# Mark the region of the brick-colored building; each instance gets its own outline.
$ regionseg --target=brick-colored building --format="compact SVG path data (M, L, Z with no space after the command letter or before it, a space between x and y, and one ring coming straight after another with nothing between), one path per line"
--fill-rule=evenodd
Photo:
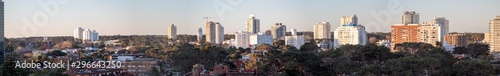
M466 46L469 44L468 40L469 40L471 36L467 34L461 33L451 33L446 35L445 34L444 40L449 44L453 45L457 47Z
M396 24L391 26L391 52L395 52L398 50L394 50L395 43L396 44L400 44L406 42L420 42L420 24Z

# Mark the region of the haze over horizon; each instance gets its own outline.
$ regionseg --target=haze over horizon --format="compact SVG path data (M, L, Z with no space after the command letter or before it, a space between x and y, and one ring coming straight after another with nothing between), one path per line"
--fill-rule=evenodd
M359 23L366 27L367 32L390 32L390 25L401 23L401 16L403 11L414 11L420 14L420 23L429 21L434 17L444 17L449 20L450 26L450 32L479 32L483 33L488 31L488 21L500 15L500 0L483 0L479 1L461 0L354 0L345 1L335 0L317 0L313 1L295 0L232 0L150 0L146 1L130 0L42 0L38 1L26 0L3 0L5 3L5 36L8 38L19 37L42 36L73 36L73 30L78 27L96 30L102 35L167 35L167 26L173 24L177 26L178 34L189 34L196 35L198 27L202 27L205 34L205 20L201 17L219 17L221 18L211 20L220 22L225 28L225 34L232 34L237 31L241 31L245 30L245 23L249 15L254 14L256 18L261 20L260 29L261 33L269 30L274 23L282 23L287 26L287 32L291 29L298 29L298 31L312 31L315 23L326 21L332 25L332 31L339 26L341 17L356 14L359 19ZM45 4L56 4L56 6L50 6L48 12ZM49 11L54 8L56 11ZM224 9L219 11L217 8Z

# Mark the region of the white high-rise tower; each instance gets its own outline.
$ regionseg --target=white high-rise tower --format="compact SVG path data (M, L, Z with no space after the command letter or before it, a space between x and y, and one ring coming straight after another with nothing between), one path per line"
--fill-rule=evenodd
M220 44L224 41L224 27L218 22L215 23L216 28L215 26L216 32L215 39L215 43Z
M365 27L356 23L357 22L357 20L354 20L352 21L356 21L356 22L346 22L339 27L335 29L334 34L334 41L339 45L343 45L347 44L356 45L360 44L361 45L365 45L367 41L366 30L365 32ZM355 17L357 19L357 17L355 15L351 17ZM347 16L345 16L341 19L343 19ZM354 18L350 18L353 19L354 19Z
M173 24L171 24L168 28L167 32L168 30L168 37L171 39L175 39L177 36L177 29L175 25Z
M489 38L490 36L489 40L489 44L491 52L500 52L500 34L499 36L500 32L500 16L496 16L494 19L490 20L489 25L489 36L490 34Z
M210 21L206 23L206 37L205 38L206 42L213 43L217 42L216 41L216 34L217 30L216 32L216 26L214 22Z
M83 39L83 33L84 29L81 27L79 27L75 29L74 32L74 38L77 39Z
M330 39L331 37L331 27L329 23L330 22L320 22L314 25L314 39Z

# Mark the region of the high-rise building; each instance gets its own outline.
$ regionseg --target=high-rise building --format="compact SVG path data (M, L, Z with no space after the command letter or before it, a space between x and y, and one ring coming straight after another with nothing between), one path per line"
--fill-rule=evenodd
M83 41L98 41L99 39L99 33L95 30L87 29L81 28L83 27L79 27L75 29L74 32L74 38L77 39L81 39Z
M254 34L250 35L250 46L256 47L262 44L266 44L273 45L273 40L272 35L265 35L265 33L261 33L263 32L256 34Z
M358 21L356 15L354 14L355 15L347 16L343 16L341 19L340 25L341 23L341 25L348 24L358 24Z
M81 27L79 27L75 29L74 32L74 38L77 39L83 39L83 33L84 29Z
M210 21L206 23L206 33L205 38L206 42L213 43L217 42L216 41L216 26L214 22Z
M500 16L496 16L494 19L490 20L489 25L489 33L490 37L489 35L490 39L488 40L490 40L489 44L491 52L500 52Z
M330 39L331 37L331 33L330 35L331 31L331 27L329 23L330 22L320 22L314 25L314 39Z
M457 47L466 47L469 43L468 41L470 37L470 35L462 33L449 33L451 34L446 34L444 37L444 41L448 42L447 43Z
M395 52L394 48L395 44L400 44L406 42L420 42L420 36L421 36L419 32L420 32L420 24L396 24L391 26L391 45L390 45L392 50L391 51L391 52Z
M286 26L284 25L281 24L283 23L276 23L275 25L271 27L271 34L274 40L275 39L281 39L285 36L286 32Z
M237 47L248 48L250 45L249 46L250 42L249 44L250 40L250 34L252 33L245 31L239 31L235 33L235 42L234 40L235 47L239 48Z
M171 24L168 28L167 32L168 30L168 37L171 39L175 39L177 36L177 29L175 25L173 24Z
M414 11L405 11L402 16L402 24L419 24L419 14Z
M202 36L203 34L201 26L199 29L198 27L198 33L197 38L198 42L201 42L202 40Z
M304 43L305 45L305 36L301 35L303 36L295 35L297 34L296 29L292 29L292 36L286 36L285 39L285 45L290 45L296 47L297 49L301 49L300 48Z
M99 34L96 30L92 30L92 36L91 41L98 41L99 39Z
M215 43L220 44L224 41L224 27L218 22L215 23L216 28Z
M431 24L423 23L425 24L421 24L419 34L420 32L420 42L422 42L430 44L434 46L437 46L437 42L443 42L444 40L444 30L443 26L442 26L438 24Z
M441 26L442 26L444 34L448 34L449 32L449 22L446 18L442 17L434 17L434 19L430 22L433 24L437 24Z
M93 41L92 37L93 39L94 37L93 38L94 34L91 32L93 31L89 29L85 29L83 32L83 36L82 41Z
M246 23L246 27L247 31L255 34L259 32L260 32L260 20L255 18L255 15L250 15L249 18Z
M352 23L346 23L348 24L344 24L337 28L336 29L334 32L334 41L337 41L337 44L340 45L344 45L348 44L355 45L365 45L367 42L367 37L366 33L365 28L364 26Z

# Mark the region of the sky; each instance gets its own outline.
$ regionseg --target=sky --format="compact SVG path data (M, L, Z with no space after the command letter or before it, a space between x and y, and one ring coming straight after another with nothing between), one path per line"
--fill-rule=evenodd
M237 31L245 31L245 23L249 16L253 14L260 22L261 32L268 30L276 23L282 23L287 26L287 32L290 29L296 29L299 31L313 31L313 25L319 22L330 22L332 31L339 26L341 17L355 14L358 18L358 22L366 27L367 32L390 32L390 25L401 23L401 16L403 11L415 11L420 14L420 22L429 22L435 17L444 17L449 20L451 32L487 32L488 26L488 22L496 16L500 15L500 0L392 0L3 0L5 3L5 37L10 38L40 36L73 36L73 30L78 27L96 30L102 35L166 35L168 26L172 24L176 25L178 34L190 34L195 35L200 27L205 31L205 19L202 17L219 17L208 20L219 22L225 29L225 34L233 34Z

